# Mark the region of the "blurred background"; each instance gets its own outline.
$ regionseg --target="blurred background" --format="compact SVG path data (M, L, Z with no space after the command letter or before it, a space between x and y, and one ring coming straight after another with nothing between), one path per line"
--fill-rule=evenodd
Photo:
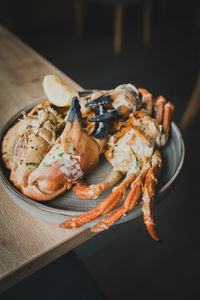
M60 69L84 88L110 89L120 84L129 82L149 90L156 97L161 94L176 104L173 119L181 128L186 148L185 162L181 175L167 197L156 209L156 223L163 243L155 243L147 233L141 217L129 222L114 226L108 231L101 233L18 284L3 294L2 299L20 298L25 299L64 299L68 297L75 299L127 299L153 297L155 299L184 298L200 296L199 287L200 274L199 215L200 203L198 186L199 178L200 115L199 111L200 103L199 49L200 43L200 5L198 0L183 1L167 0L117 0L56 0L14 1L8 0L0 3L0 22L7 28Z

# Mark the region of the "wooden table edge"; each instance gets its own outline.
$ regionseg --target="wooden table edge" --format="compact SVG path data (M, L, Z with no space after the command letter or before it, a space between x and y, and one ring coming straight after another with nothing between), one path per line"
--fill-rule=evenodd
M71 238L64 239L59 243L55 245L51 248L45 249L46 250L26 261L23 265L19 265L17 268L6 273L0 278L0 293L2 293L17 283L48 264L71 250L92 237L97 234L92 232L88 229L82 228L84 229L79 229L79 233ZM17 44L31 52L34 56L36 55L38 59L48 66L52 66L58 72L63 76L67 76L64 73L41 55L35 51L14 34L0 24L0 31L4 31L7 35L12 37L12 38ZM72 84L77 87L77 90L81 91L85 90L77 84L72 78L68 78ZM38 97L32 100L34 101L41 99Z
M42 255L39 255L33 258L28 261L22 266L21 265L13 271L13 270L8 273L3 277L1 278L0 285L0 293L4 292L11 287L32 274L37 271L44 267L48 264L52 262L56 259L60 257L70 251L74 248L78 246L92 237L96 235L96 233L93 233L89 228L85 229L85 228L77 235L73 236L70 240L62 241L60 244L53 247L42 253Z

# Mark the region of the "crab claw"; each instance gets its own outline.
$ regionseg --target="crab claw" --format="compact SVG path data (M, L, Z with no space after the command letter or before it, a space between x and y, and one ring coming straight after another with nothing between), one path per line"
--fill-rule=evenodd
M84 106L87 107L91 107L96 106L100 104L109 104L113 102L113 99L106 93L93 100L89 102Z
M104 113L88 119L91 122L98 122L111 120L116 119L123 117L123 115L121 111L121 107L119 107L117 108Z
M96 106L100 104L104 104L108 106L108 108L110 108L113 110L110 110L101 115L98 115L92 118L88 119L89 121L94 122L106 121L120 118L124 118L129 117L130 113L131 113L137 110L141 107L142 103L142 95L136 88L136 87L131 84L125 84L119 86L112 90L110 90L103 94L99 96L99 93L97 93L93 94L93 97L97 96L97 98L87 103L85 106L88 107Z
M30 175L28 179L28 187L27 192L31 191L32 194L31 197L37 200L49 200L62 193L67 189L71 187L72 183L77 177L83 173L80 164L78 157L69 155L68 152L73 150L73 147L76 146L75 141L71 147L71 139L69 146L67 141L69 129L71 129L74 135L76 134L80 134L81 129L81 125L80 125L82 117L81 115L79 102L77 97L72 98L72 102L67 121L66 126L60 138L56 142L51 149L44 158L39 167L34 170ZM32 192L34 186L34 194Z
M68 188L71 186L67 184L65 184L67 181L67 176L60 169L53 167L43 167L41 166L31 173L28 180L28 184L29 189L26 190L33 190L29 188L33 186L35 191L36 190L38 191L34 193L34 199L39 200L49 200L62 193Z
M70 110L67 121L68 122L72 123L74 120L75 119L81 124L82 119L82 115L80 109L80 105L77 97L74 97L72 100L72 101L71 105Z
M100 122L97 130L94 136L94 138L98 139L102 139L107 138L108 134L108 123L106 122ZM104 114L105 113L105 109L102 103L101 105L100 103L99 108L100 112L100 116Z
M107 121L112 119L117 119L123 116L120 111L121 110L121 106L116 109L111 110L107 112L106 111L103 105L105 104L109 104L113 102L113 100L110 95L106 94L104 94L99 97L89 102L85 105L87 107L96 106L98 105L100 109L100 114L88 119L88 121L93 122L98 122Z
M80 110L80 105L77 97L73 97L65 128L61 135L51 149L44 158L39 167L33 171L29 177L28 182L29 186L34 187L38 190L37 194L42 192L42 196L37 196L37 200L48 200L53 198L53 195L58 195L76 183L97 164L99 160L99 156L103 150L107 139L108 125L101 123L95 135L93 137L88 135L81 126L82 116ZM100 112L105 112L102 104L100 107Z

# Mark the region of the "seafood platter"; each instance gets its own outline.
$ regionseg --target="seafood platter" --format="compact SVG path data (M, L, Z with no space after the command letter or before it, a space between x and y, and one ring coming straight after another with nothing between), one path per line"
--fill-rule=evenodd
M95 232L99 232L109 228L114 224L128 221L142 214L145 225L150 235L154 240L158 241L159 237L155 223L154 209L156 204L164 198L180 172L184 159L184 144L178 128L172 120L174 105L162 96L154 97L150 92L142 88L137 88L132 84L122 84L110 90L94 90L79 92L72 90L57 77L53 75L45 75L43 82L44 91L46 98L25 108L10 119L1 131L1 162L0 177L10 197L19 205L31 213L48 221L58 223L60 227L64 229L76 228L82 226L88 227Z

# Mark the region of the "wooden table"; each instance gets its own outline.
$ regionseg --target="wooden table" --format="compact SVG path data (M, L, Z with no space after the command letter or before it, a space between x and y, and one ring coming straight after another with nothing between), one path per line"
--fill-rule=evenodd
M5 191L2 184L0 182L0 293L24 278L57 258L93 236L94 234L87 229L62 230L58 225L49 223L31 215L17 206L9 197ZM15 113L25 106L35 101L44 97L42 85L42 81L45 74L53 74L58 75L70 88L81 90L81 87L64 74L50 63L35 52L12 34L0 26L0 127Z

